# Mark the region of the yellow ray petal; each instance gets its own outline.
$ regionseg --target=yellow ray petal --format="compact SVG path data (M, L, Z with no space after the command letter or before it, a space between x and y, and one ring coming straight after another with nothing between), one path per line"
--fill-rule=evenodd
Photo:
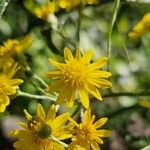
M81 58L81 53L79 48L76 49L75 58L78 60L82 59Z
M74 103L75 94L76 90L75 88L72 88L69 93L66 103L68 107L72 107Z
M102 126L107 122L108 118L102 118L98 120L94 123L94 126L96 129L101 127Z
M16 131L12 131L8 134L10 134L10 136L12 136L18 139L21 138L27 138L28 139L30 135L28 131L27 133L27 130L14 130Z
M51 120L52 121L55 119L56 115L55 109L55 105L51 105L49 110L47 114L47 121Z
M54 66L56 68L60 70L62 70L62 69L65 64L61 63L58 62L53 60L50 58L49 59L50 64Z
M57 128L61 126L67 121L69 117L69 113L64 113L62 114L56 118L53 122L53 127L56 128Z
M88 92L90 93L99 100L102 100L102 98L100 94L100 93L96 87L89 85L87 87Z
M62 101L70 98L70 94L72 91L73 90L69 87L64 87L64 89L60 92L58 97L57 98L57 103L60 104L62 103Z
M93 150L100 150L99 145L94 141L91 142L91 148L92 146Z
M38 104L37 109L37 113L36 111L37 116L43 120L45 120L46 116L45 112L41 104Z
M96 134L100 137L107 137L111 135L111 131L107 130L100 130L96 131Z
M28 110L24 110L25 115L27 119L27 120L31 120L32 116L26 111Z
M102 139L98 137L96 137L95 140L97 143L102 144L104 143Z
M50 93L56 91L60 89L60 87L63 87L63 81L61 80L56 80L53 84L49 85L46 89L46 91Z
M101 86L101 88L105 88L106 89L111 87L112 85L110 81L103 79L99 79L99 83Z
M65 60L69 61L73 59L73 56L70 50L66 47L64 49L64 56Z
M84 115L83 122L89 122L89 121L91 117L91 109L89 108L85 111Z
M91 60L93 55L93 51L91 50L90 50L86 52L81 59L81 61L85 64L89 63Z
M99 78L97 77L103 78L107 78L111 76L112 74L110 72L97 70L98 71L95 71L89 74L92 76L94 77L92 78Z
M89 108L89 97L85 90L79 89L79 93L81 102L85 108Z
M103 57L99 59L88 66L90 70L90 71L95 70L100 68L107 63L108 59L107 57Z

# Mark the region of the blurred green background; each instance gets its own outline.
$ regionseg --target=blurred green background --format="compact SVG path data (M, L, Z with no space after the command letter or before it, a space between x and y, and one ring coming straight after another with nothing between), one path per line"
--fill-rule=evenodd
M68 40L75 44L77 41L78 13L77 9L67 12L63 10L60 10L55 14L58 19L58 23L61 33L60 33L48 28L46 22L36 17L24 7L22 0L10 0L9 3L0 20L0 41L1 45L5 40L21 37L30 33L34 41L32 43L24 52L27 63L31 68L33 72L37 74L48 83L49 81L42 75L52 67L49 65L48 58L50 57L59 61L62 61L63 57L63 48L66 46L74 52L75 47L66 40ZM150 3L141 3L121 0L120 8L118 14L112 33L112 51L109 65L109 69L112 73L111 81L113 85L111 91L102 91L102 94L108 94L112 92L117 93L123 93L127 92L136 93L143 92L149 95L150 91L150 33L143 35L140 39L134 40L129 39L128 32L132 30L133 26L142 18L144 14L150 11ZM92 108L97 118L104 117L109 117L109 120L107 124L107 128L113 131L112 137L106 140L104 145L101 145L102 149L107 150L138 150L150 144L150 109L139 105L139 101L143 99L150 100L150 96L121 96L115 97L106 97L102 102L94 101L96 100L91 101ZM108 34L114 7L114 0L101 0L97 5L87 6L82 11L80 31L80 47L83 53L89 49L94 49L94 60L102 56L107 56L108 51L107 46ZM23 109L27 109L31 114L35 114L36 107L38 102L41 102L46 110L50 106L50 102L20 97L15 97L11 102L4 113L0 113L0 150L11 150L12 148L13 139L8 137L7 132L11 129L16 127L16 120L24 120ZM21 73L20 76L24 80L24 84L20 86L21 90L24 91L35 94L41 94L37 89L38 84L33 81L28 73Z

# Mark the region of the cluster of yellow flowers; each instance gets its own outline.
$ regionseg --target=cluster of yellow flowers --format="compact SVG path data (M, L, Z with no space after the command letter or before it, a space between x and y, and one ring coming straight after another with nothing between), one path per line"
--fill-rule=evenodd
M101 101L102 97L99 91L102 88L106 89L111 87L111 82L107 80L111 75L111 73L106 71L102 71L101 69L107 62L109 58L103 57L92 63L93 50L88 51L82 55L80 49L76 48L75 57L67 47L64 48L64 62L62 63L57 62L49 58L50 63L55 69L44 74L46 77L54 80L55 81L44 90L49 93L58 92L56 103L51 105L47 113L45 111L41 104L38 104L37 109L36 115L32 116L25 110L24 111L27 119L26 123L21 122L19 123L23 130L17 130L11 131L10 135L19 140L14 143L14 149L27 150L66 150L64 149L73 150L99 150L99 144L103 144L102 138L110 136L111 132L109 130L99 129L107 122L108 118L102 118L96 121L95 120L95 115L92 115L89 100L92 96ZM23 80L14 78L15 74L22 66L18 60L21 59L22 52L31 44L32 40L31 36L28 35L21 39L10 39L5 42L0 47L0 67L1 71L0 78L0 112L4 112L6 108L10 102L10 96L16 94L18 86L23 83ZM92 4L96 3L96 0L72 0L74 1L63 0L49 1L43 5L35 7L33 1L26 0L25 3L26 6L30 4L31 5L27 7L38 17L42 19L46 20L49 14L53 14L58 6L59 7L67 10L67 11L80 4L86 5L87 4ZM73 107L75 102L77 101L83 105L83 112L80 123L76 122L68 112L64 113L56 117L56 107L58 104L60 105L65 102L68 107ZM63 141L67 139L69 144L67 144Z
M6 108L7 104L8 106L10 102L9 96L11 95L14 95L16 92L17 86L24 82L20 79L13 79L13 78L15 74L19 69L20 68L17 63L16 57L28 46L31 42L32 41L30 36L26 36L25 38L19 40L15 39L11 40L10 39L5 42L4 42L2 46L0 46L0 71L1 69L0 76L0 112L4 112Z
M141 19L134 27L133 30L129 33L129 37L133 38L137 38L141 37L144 33L149 32L150 32L150 12L146 14L145 14L143 18L142 17L142 21Z
M66 9L64 10L68 11L81 4L81 5L85 5L87 4L91 5L92 4L96 4L97 2L97 0L59 0L47 1L40 5L35 5L34 1L32 0L24 0L24 4L28 10L30 10L33 14L39 18L46 20L47 20L47 19L49 15L55 13L58 9L62 8L60 9Z
M25 110L26 117L27 119L27 123L24 123L20 122L20 124L23 128L23 130L16 130L11 132L10 135L20 140L14 143L14 147L17 149L24 150L28 149L29 150L65 150L66 147L69 150L90 150L91 148L95 150L99 150L100 149L98 145L99 144L103 144L102 137L106 137L110 135L110 130L98 129L106 123L107 119L108 118L102 118L95 122L94 123L95 117L93 114L91 117L91 111L92 110L88 109L85 111L83 119L81 123L79 124L72 119L69 115L68 113L64 113L56 117L56 114L55 105L51 105L47 114L47 116L41 104L38 104L36 116L32 116ZM72 140L68 147L68 145L61 142L61 140L70 139Z
M69 49L65 47L64 52L64 59L65 63L60 63L53 60L49 59L50 63L56 68L56 70L45 73L46 77L54 79L54 82L46 88L46 92L59 92L57 99L56 104L61 104L65 101L68 107L73 107L75 98L75 95L79 95L81 102L85 109L83 117L82 122L78 124L77 122L72 119L69 113L64 113L56 117L56 110L55 105L51 105L47 114L47 116L41 104L38 105L36 115L32 116L25 110L26 117L27 119L27 123L20 123L24 130L16 130L11 132L10 135L18 139L19 140L13 144L16 149L24 150L26 149L33 150L37 149L42 150L63 150L66 148L69 150L89 150L91 149L96 150L100 149L98 144L103 144L102 138L110 136L110 130L98 129L102 126L107 122L107 118L101 118L95 122L95 115L91 115L91 109L89 106L89 93L95 97L100 100L102 100L101 94L99 92L98 88L110 88L111 84L106 78L110 77L112 73L105 71L99 70L108 60L105 56L92 63L91 64L91 60L93 55L93 51L91 50L88 51L82 56L79 48L77 49L74 57ZM22 80L13 79L13 84L9 85L19 85ZM68 145L62 142L66 139L71 139L71 143ZM11 86L11 93L14 94ZM8 103L5 99L5 101L8 106Z

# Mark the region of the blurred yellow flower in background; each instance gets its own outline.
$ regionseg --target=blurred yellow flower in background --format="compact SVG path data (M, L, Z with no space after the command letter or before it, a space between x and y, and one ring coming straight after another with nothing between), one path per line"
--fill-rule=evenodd
M72 141L68 148L70 150L92 150L90 149L96 150L100 150L100 148L98 144L103 144L103 140L101 138L110 136L111 132L112 131L102 129L98 129L106 123L108 119L106 118L102 118L98 120L94 123L95 117L95 115L92 115L91 117L91 109L87 109L84 114L83 121L83 122L79 124L74 121L74 120L70 118L70 121L75 124L76 127L73 132L74 134Z
M69 115L68 113L64 113L57 117L56 118L55 105L52 105L49 109L47 115L45 113L44 109L41 104L38 104L37 111L35 116L31 116L27 111L25 111L26 117L28 121L27 123L20 123L20 125L25 129L21 130L16 130L11 132L10 135L18 139L18 141L14 143L14 147L20 150L65 150L64 146L55 141L51 138L53 136L58 139L61 140L62 140L73 137L72 136L72 134L70 132L70 128L72 128L72 125L63 125L68 121Z
M31 36L27 35L27 36L21 39L10 39L5 42L4 42L2 46L0 46L0 68L6 69L7 68L12 67L10 66L14 65L14 56L21 54L24 49L25 49L31 44L32 40Z
M53 14L55 10L55 4L53 2L49 2L44 5L39 6L41 7L35 7L33 11L38 18L45 19L46 20L50 14Z
M85 108L89 108L89 94L91 94L99 100L102 100L101 94L99 92L98 88L103 88L107 89L107 88L111 87L111 83L107 80L103 78L107 78L111 76L111 73L109 72L98 70L103 67L103 65L107 63L108 59L105 57L103 57L92 63L90 63L91 60L93 55L93 51L91 50L90 50L83 55L81 58L81 54L79 49L76 50L76 53L74 58L71 52L68 48L64 48L64 55L65 63L59 63L51 59L49 59L50 63L57 69L55 71L51 71L46 73L46 77L50 78L55 79L54 83L48 86L47 91L48 92L52 92L57 91L60 89L59 95L57 99L57 103L62 103L65 99L68 107L72 107L74 103L76 92L79 94L81 102Z
M137 38L141 37L144 33L149 32L150 32L150 12L146 14L145 14L142 20L141 20L134 26L132 31L130 32L129 32L128 36L131 38Z
M10 68L6 74L2 73L0 75L0 112L4 112L6 108L6 105L7 107L10 103L9 95L10 97L10 95L14 95L16 92L16 90L17 86L21 84L22 82L23 84L23 80L19 79L12 79L12 78L15 74L18 71L19 67L17 67L16 63L13 68Z
M66 9L67 11L77 6L81 3L85 5L86 4L94 4L98 1L96 0L57 0L56 3L58 3L58 6L63 9Z
M139 103L139 105L143 107L150 108L150 100L140 100Z

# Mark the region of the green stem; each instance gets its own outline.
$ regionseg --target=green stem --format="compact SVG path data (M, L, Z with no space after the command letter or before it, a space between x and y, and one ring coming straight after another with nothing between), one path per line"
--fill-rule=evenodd
M66 148L69 146L65 143L61 141L55 137L51 135L51 139L62 145Z
M141 92L137 93L129 92L125 92L121 93L111 93L103 95L102 96L103 98L114 97L128 96L132 97L139 96L150 96L150 92Z
M78 9L78 20L77 33L77 48L80 47L80 32L81 24L82 10L82 6L83 8L82 4L81 4Z
M17 92L17 96L19 96L31 98L36 99L49 100L55 102L56 102L56 97L52 96L54 97L50 96L44 96L27 93L19 90Z
M48 86L44 80L36 74L32 72L30 67L28 66L26 66L27 71L31 74L33 79L37 81L42 85L45 87L47 87Z
M80 102L79 103L78 101L77 106L71 115L71 117L72 117L78 113L81 107L82 106Z
M64 40L74 48L76 48L76 44L66 37L62 32L63 31L55 30L55 32L59 34Z
M114 24L116 20L117 15L120 4L120 0L115 0L115 5L114 3L115 7L114 5L113 15L110 27L109 32L107 43L107 50L108 52L107 57L110 58L111 56L111 36L114 25Z

